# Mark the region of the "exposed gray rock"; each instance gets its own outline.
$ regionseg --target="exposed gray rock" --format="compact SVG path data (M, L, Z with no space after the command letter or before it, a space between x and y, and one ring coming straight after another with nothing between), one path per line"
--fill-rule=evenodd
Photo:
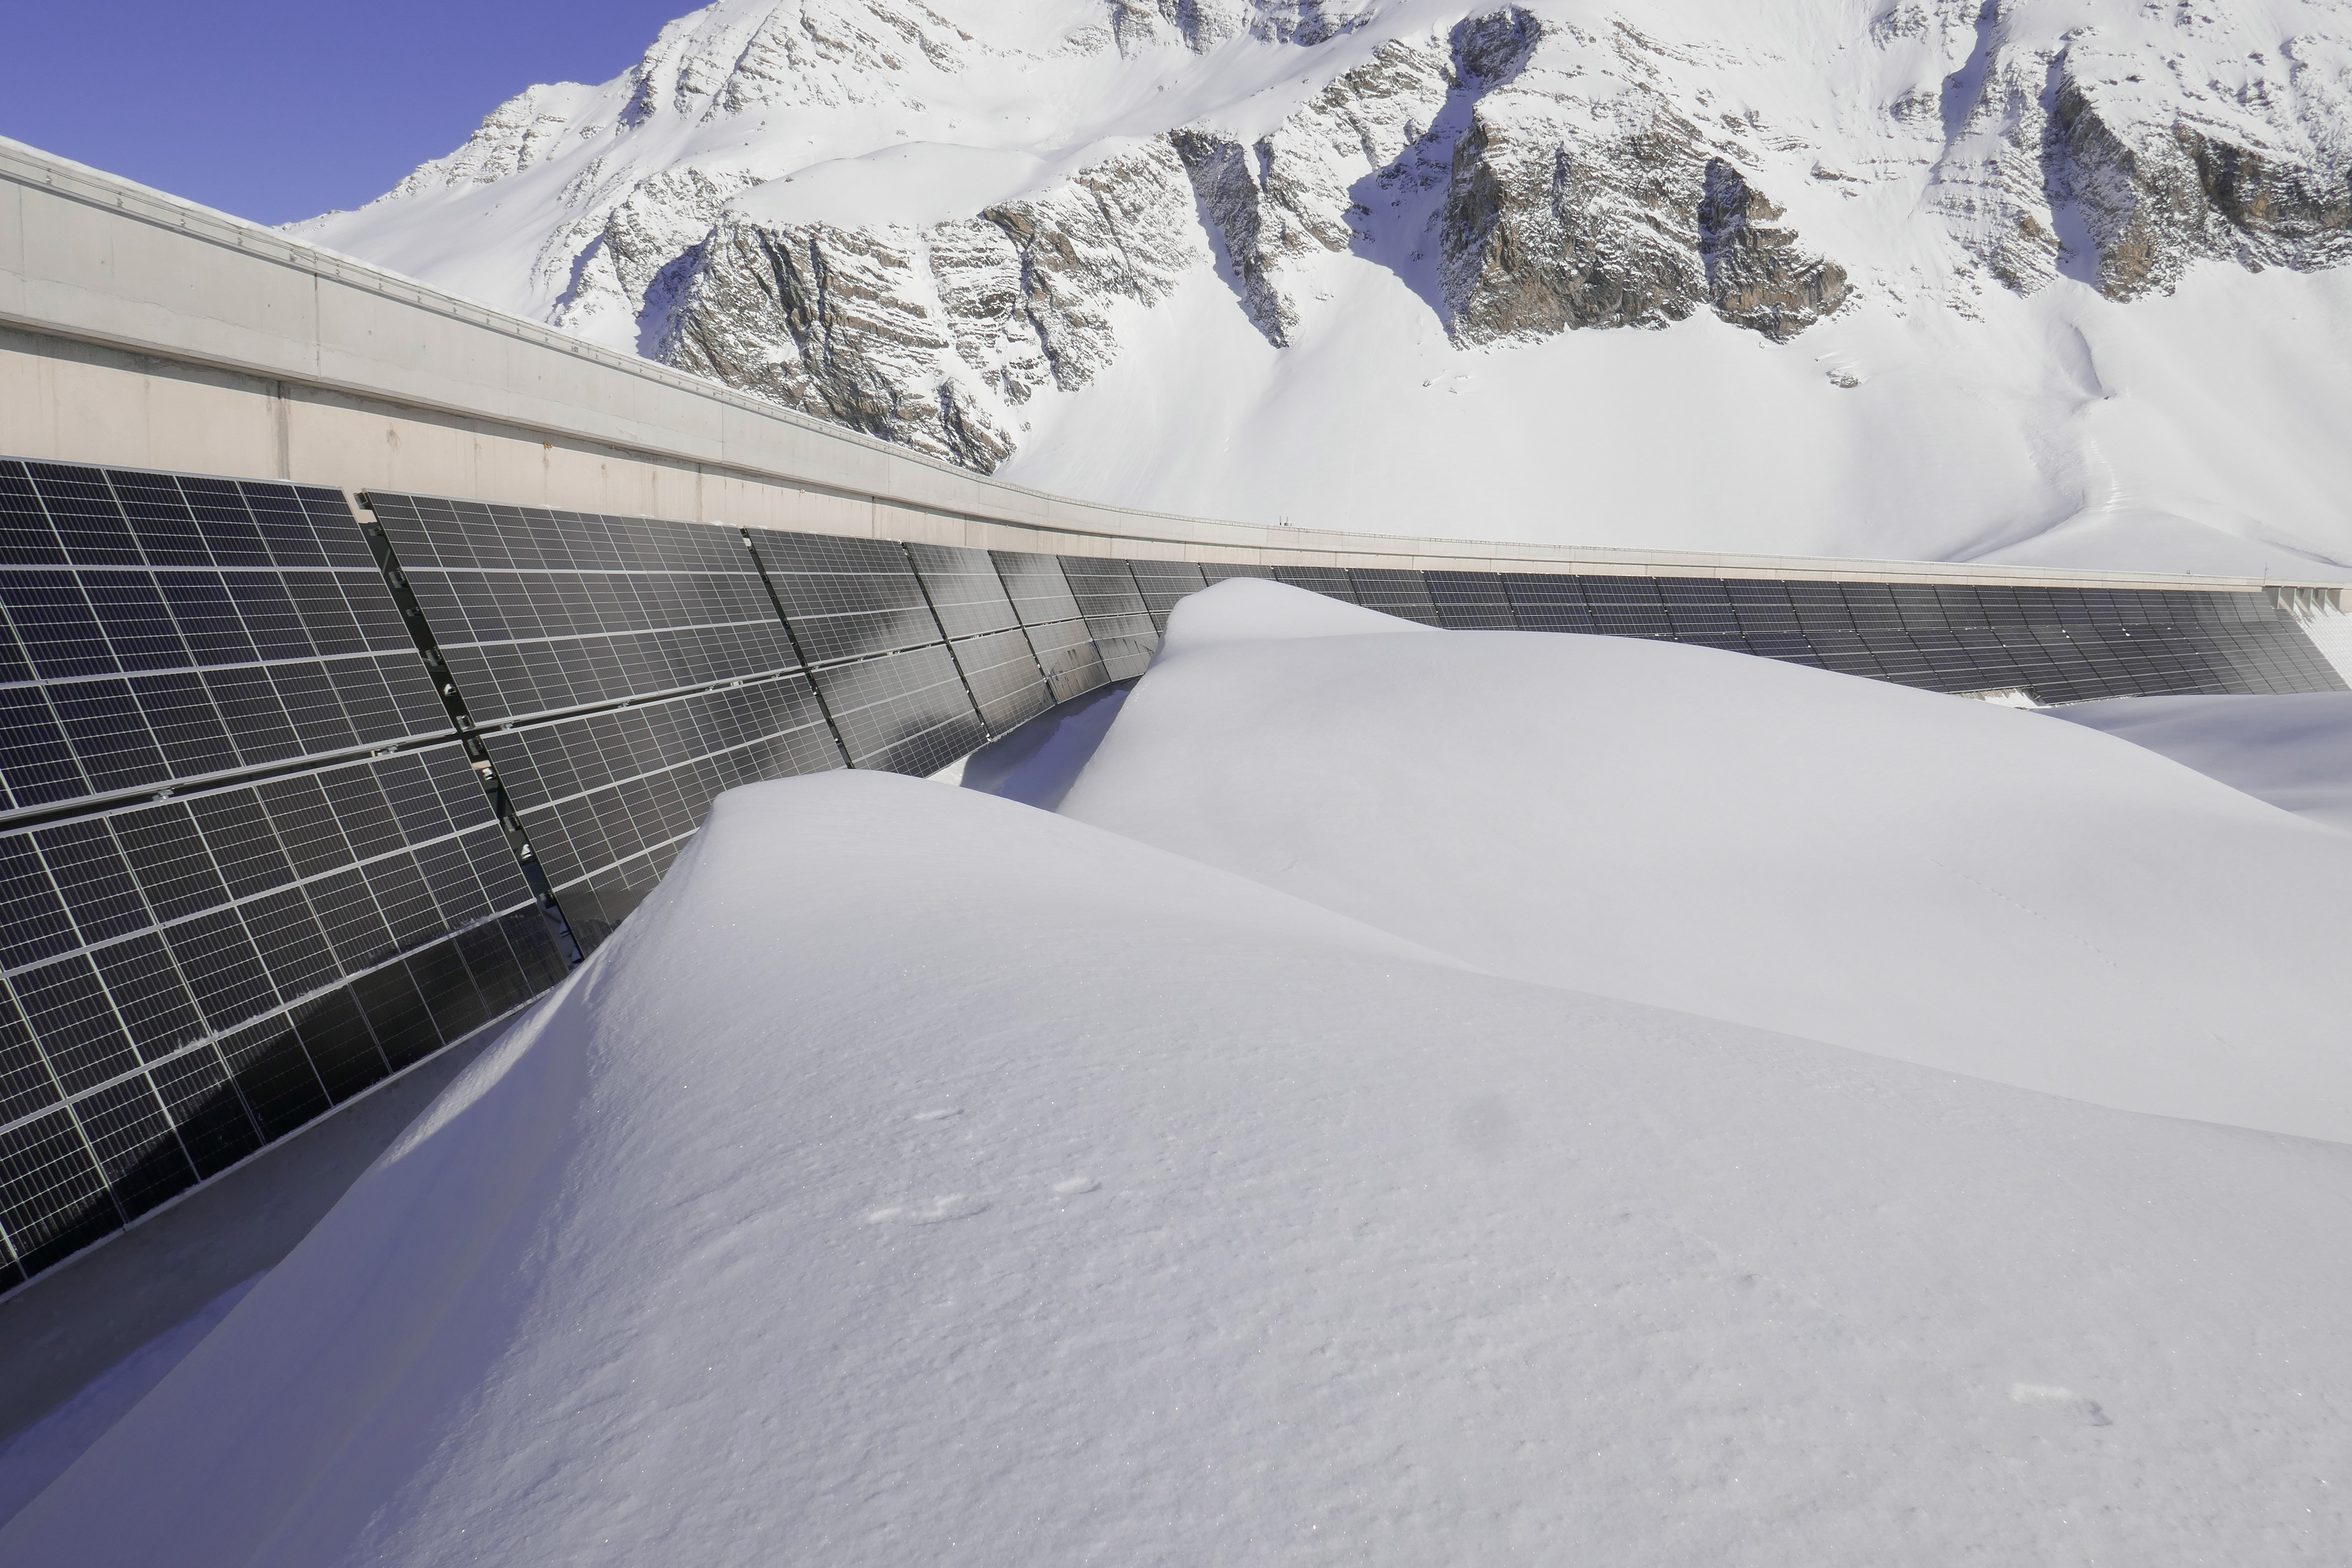
M1114 357L1112 301L1157 302L1206 257L1183 167L1166 142L1151 142L1087 169L1033 197L992 207L978 216L924 227L846 228L826 224L765 226L727 212L688 257L664 336L653 352L663 362L835 422L989 472L1014 449L1013 409L1044 387L1079 387Z
M1111 31L1121 50L1131 53L1153 44L1176 41L1197 52L1206 52L1244 33L1268 41L1310 47L1359 28L1370 19L1372 5L1366 0L1108 0Z
M2064 272L2120 300L2171 290L2189 266L2206 258L2310 270L2352 259L2352 149L2341 144L2346 83L2302 70L2291 58L2276 84L2258 73L2228 100L2216 91L2147 91L2168 62L2108 47L2094 28L2066 34L2055 42L2011 39L2023 10L2012 0L1977 11L1972 54L1945 82L1946 110L1962 110L1936 168L1933 201L1967 250L2009 288L2031 294ZM2336 126L2336 142L2312 132Z
M956 23L927 0L725 0L670 24L631 71L603 87L536 87L501 105L457 152L419 168L384 201L422 203L410 232L426 236L452 212L529 211L538 247L520 306L568 328L886 438L986 469L1012 452L1038 394L1083 386L1119 354L1120 321L1214 259L1245 319L1277 348L1302 339L1343 255L1388 269L1421 298L1463 349L1500 348L1575 330L1662 326L1703 313L1784 342L1859 295L1927 294L1957 310L1994 286L2029 293L2072 276L2120 300L2171 289L2200 261L2312 269L2352 260L2352 54L2336 35L2284 36L2220 6L2139 6L2137 0L1884 0L1853 39L1884 100L1832 128L1810 106L1767 125L1753 84L1795 79L1769 45L1651 37L1619 13L1474 0L1475 12L1412 13L1378 0L1105 0L1054 35ZM998 80L1095 67L1138 73L1088 165L1035 193L922 226L757 223L747 189L874 146L823 134L831 120L984 154L1002 152ZM1824 257L1867 240L1828 215L1898 180L1940 226L1930 254ZM1196 89L1230 58L1250 79L1231 102ZM319 233L382 234L383 202ZM1297 50L1297 69L1267 73L1255 40ZM1189 104L1143 121L1137 103Z
M1294 306L1272 283L1264 246L1265 195L1256 168L1265 153L1265 142L1248 148L1209 131L1185 129L1171 132L1168 140L1182 160L1205 223L1216 237L1220 261L1252 323L1276 347L1286 344L1287 329L1297 321Z
M1012 442L974 405L973 391L950 369L955 355L920 234L905 228L847 229L820 223L769 228L729 217L702 244L658 356L674 365L885 439L901 441L987 472L1012 451Z
M1541 338L1574 328L1656 326L1684 319L1714 297L1698 226L1711 142L1706 134L1623 57L1633 38L1623 30L1603 41L1566 27L1549 37L1524 12L1502 12L1462 23L1454 35L1456 79L1470 100L1467 129L1454 147L1443 224L1440 280L1450 329L1457 342L1473 345Z
M1849 291L1845 271L1835 264L1801 252L1792 231L1771 226L1784 212L1754 189L1731 164L1717 158L1707 163L1698 218L1699 240L1711 302L1720 318L1784 342L1843 303Z

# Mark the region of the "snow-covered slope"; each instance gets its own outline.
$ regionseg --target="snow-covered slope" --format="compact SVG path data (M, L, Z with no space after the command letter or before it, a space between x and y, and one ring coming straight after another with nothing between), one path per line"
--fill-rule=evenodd
M2352 12L2334 0L723 0L668 26L637 68L609 83L531 88L376 204L296 226L320 242L866 431L1046 488L1173 510L1461 537L2331 574L2352 561L2352 445L2339 439L2352 364Z
M2352 840L2113 737L2026 712L1700 647L1516 631L1295 637L1295 588L1243 579L1180 604L1159 657L1059 806L1066 815L1238 873L1497 972L1761 1026L2115 1106L2352 1141L2352 1055L2347 1055L2341 956L2352 940ZM1364 626L1403 624L1356 609Z
M362 1564L1456 1563L1584 1559L1628 1565L2324 1561L2352 1531L2343 1471L2352 1345L2337 1328L2352 1279L2352 1149L2095 1108L1832 1047L1489 975L1261 886L1010 802L878 774L839 773L730 792L665 885L533 1023L482 1060L150 1396L4 1531L0 1561L62 1567Z
M2352 693L2313 693L2284 696L2134 698L2069 705L2048 710L2048 716L2089 727L2151 750L2264 801L2320 823L2352 832Z

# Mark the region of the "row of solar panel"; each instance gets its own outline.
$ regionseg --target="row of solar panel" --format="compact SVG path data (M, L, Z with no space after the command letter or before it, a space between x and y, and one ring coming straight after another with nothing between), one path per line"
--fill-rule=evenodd
M2265 693L2342 689L2341 679L2299 628L2260 594L1698 579L1135 563L1147 598L1172 601L1194 584L1245 575L1276 579L1424 624L1457 629L1520 629L1686 641L1945 691L2022 688L2047 704L2142 694Z
M1951 689L2026 684L2049 699L2148 690L2316 689L2338 684L2299 634L2256 595L2106 594L1131 563L816 536L376 494L373 539L333 490L0 462L0 1287L25 1276L552 983L564 935L592 948L656 885L726 787L847 764L928 774L1055 703L1142 672L1178 600L1229 575L1269 576L1434 625L1672 637ZM569 929L541 918L531 874Z
M343 495L312 487L0 461L0 1287L16 1282L546 988L564 968L548 926L404 617Z
M400 497L377 498L381 553L334 490L55 465L0 462L0 1286L19 1279L551 982L562 965L521 866L534 863L590 947L656 882L719 792L737 784L844 764L932 773L999 731L1148 661L1154 632L1129 580L1097 569L1084 609L1055 558L806 536ZM410 810L425 776L446 826Z
M413 596L427 648L471 721L571 934L592 950L657 881L720 790L753 780L845 765L929 774L1057 702L1143 669L1158 633L1127 565L1026 553L589 515L378 492L366 498L396 583Z

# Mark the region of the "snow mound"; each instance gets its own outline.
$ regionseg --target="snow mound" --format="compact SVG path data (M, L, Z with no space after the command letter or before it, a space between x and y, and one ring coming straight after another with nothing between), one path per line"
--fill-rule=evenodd
M2137 744L2274 805L2325 825L2352 831L2352 693L2329 692L2272 696L2133 698L2071 705L2049 711L2051 715Z
M2104 1110L1763 1033L1490 976L1272 890L1022 805L883 775L840 773L732 791L656 895L531 1023L479 1062L176 1370L0 1537L8 1563L346 1564L1491 1562L1580 1552L1622 1564L2221 1560L2323 1556L2352 1529L2339 1468L2352 1349L2336 1324L2352 1283L2352 1150ZM1352 639L1223 650L1381 659L1492 639Z
M1189 647L1274 640L1433 631L1437 629L1262 578L1234 578L1180 601L1181 634L1171 621L1170 636L1181 636Z
M1085 821L1244 875L1504 974L1700 1013L2123 1108L2352 1140L2352 1058L2345 1051L2340 957L2352 935L2352 843L2146 751L2038 715L1698 647L1516 631L1233 643L1214 634L1224 584L1179 605L1160 656L1058 808ZM1306 627L1326 613L1306 595L1259 585L1258 598L1291 594Z

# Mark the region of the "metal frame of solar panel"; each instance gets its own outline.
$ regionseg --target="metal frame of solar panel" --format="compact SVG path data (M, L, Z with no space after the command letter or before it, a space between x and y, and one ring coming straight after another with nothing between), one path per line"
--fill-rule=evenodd
M0 827L0 1285L20 1281L522 1001L562 972L549 932L343 495L317 487L0 461L0 620L6 627L5 801Z
M1358 602L1346 569L1328 566L1278 564L1273 568L1276 580L1349 603Z
M845 759L759 561L741 531L719 526L375 492L367 497L392 571L420 609L426 659L439 661L470 745L509 805L516 854L540 872L570 938L592 952L654 886L702 821L716 793L741 783L843 765ZM812 615L812 638L851 634Z
M1159 645L1159 634L1130 567L1125 560L1066 556L1059 558L1069 587L1110 681L1132 679L1144 672Z
M1164 634L1170 615L1177 602L1207 586L1212 580L1199 563L1180 561L1134 560L1128 563L1156 630Z
M989 552L1057 705L1111 682L1058 557L1022 552L994 551Z
M1427 626L1441 626L1444 624L1431 595L1424 574L1415 570L1349 568L1345 574L1355 601L1368 608Z
M967 547L910 542L906 548L967 687L992 735L1002 734L1052 707L1055 700L995 563L987 551Z
M748 536L853 766L925 775L945 767L985 742L989 732L906 546L896 542L753 530Z
M1447 629L1517 629L1517 621L1510 599L1499 573L1431 571L1425 574L1430 598Z

